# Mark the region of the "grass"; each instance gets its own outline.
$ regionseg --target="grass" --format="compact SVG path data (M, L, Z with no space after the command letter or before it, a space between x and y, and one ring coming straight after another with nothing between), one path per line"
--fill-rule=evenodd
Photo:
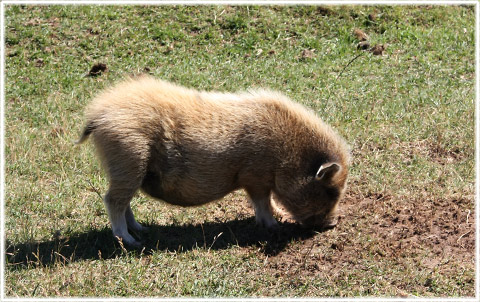
M453 297L474 296L474 61L474 6L66 6L5 5L6 80L5 103L5 232L7 251L5 270L5 294L10 297L170 296L221 297L260 296L312 297L393 296ZM186 86L208 90L235 91L257 86L281 90L294 100L312 108L350 143L353 159L347 196L341 207L341 222L336 229L322 233L305 234L294 225L283 223L281 239L275 240L257 230L243 192L234 192L219 202L192 209L182 209L156 202L138 193L132 205L139 221L152 226L147 253L126 251L114 244L104 208L98 193L105 193L107 183L91 144L74 147L83 123L82 110L95 93L124 77L145 72ZM387 44L384 55L378 56L357 49L354 27L367 32L370 44ZM85 76L95 63L105 63L109 70L97 77Z

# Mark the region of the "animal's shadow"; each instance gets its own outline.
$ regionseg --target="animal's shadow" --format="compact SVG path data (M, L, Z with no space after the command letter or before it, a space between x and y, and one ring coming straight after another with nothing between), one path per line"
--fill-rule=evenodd
M279 223L280 229L274 234L255 226L254 217L224 222L210 222L194 225L172 225L164 226L151 224L149 233L143 235L145 248L141 251L137 250L129 251L139 256L143 253L150 253L157 250L175 252L183 252L197 248L202 248L216 250L224 249L234 246L244 247L249 246L257 246L265 255L275 255L283 251L290 242L310 238L322 230L305 229L297 224L285 222ZM6 242L6 267L10 270L41 266L50 266L56 263L68 263L91 259L110 259L124 255L126 251L114 239L110 228L105 227L101 230L93 230L71 236L67 238L54 238L48 241L13 244Z

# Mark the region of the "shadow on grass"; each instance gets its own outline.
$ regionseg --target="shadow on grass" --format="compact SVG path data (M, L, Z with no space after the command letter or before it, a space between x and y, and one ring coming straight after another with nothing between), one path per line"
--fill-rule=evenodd
M138 257L142 253L150 253L157 250L175 252L183 252L198 248L217 250L226 249L232 246L258 246L265 255L275 255L281 252L292 240L301 240L313 237L318 231L303 228L296 224L284 222L280 224L280 229L275 235L255 226L254 217L246 219L242 219L225 222L210 222L194 225L171 225L167 226L151 225L149 233L143 235L145 249L141 251L129 251ZM6 241L6 247L7 269L11 270L45 266L50 266L56 263L69 263L83 260L110 259L127 254L114 239L110 227L100 230L92 230L88 232L73 235L67 238L56 238L48 241L23 243L14 245Z

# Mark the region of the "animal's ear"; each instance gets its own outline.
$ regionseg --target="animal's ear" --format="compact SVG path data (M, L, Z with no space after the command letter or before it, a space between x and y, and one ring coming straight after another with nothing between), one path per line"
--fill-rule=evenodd
M331 163L326 163L320 166L320 167L316 174L315 179L318 180L327 181L331 179L341 168L340 165L334 162L329 162Z

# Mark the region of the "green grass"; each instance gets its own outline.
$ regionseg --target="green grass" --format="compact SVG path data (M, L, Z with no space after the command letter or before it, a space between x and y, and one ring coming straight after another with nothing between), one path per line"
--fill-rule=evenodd
M433 215L450 206L459 212L458 223L472 230L462 240L474 238L474 24L474 6L97 6L61 6L5 5L6 54L5 129L5 235L6 239L5 294L11 297L51 296L62 297L170 296L223 297L256 296L322 297L329 296L474 296L474 252L472 246L454 241L465 232L451 226L438 236L446 247L443 255L428 244L435 228L426 222L419 228L431 230L383 245L390 237L381 238L374 225L390 222L396 210L417 212L416 205L432 204ZM312 109L341 133L350 144L353 158L346 204L353 204L352 215L345 215L340 226L328 232L301 237L296 230L277 243L262 235L247 237L257 232L244 193L233 193L220 202L193 209L182 209L156 202L138 193L133 204L138 220L153 227L149 239L156 248L145 254L125 251L114 244L100 195L105 193L107 183L91 144L74 146L83 125L83 108L96 92L127 76L144 72L190 87L208 90L233 91L263 86L279 90ZM370 37L370 44L388 44L383 57L365 52L347 66L359 53L353 28L363 29ZM95 78L85 76L95 63L105 63L109 71ZM399 242L410 247L397 253L393 246ZM371 200L376 202L370 211L362 202ZM306 49L313 51L313 56L302 55ZM425 259L437 261L424 266ZM468 224L463 218L470 211Z

